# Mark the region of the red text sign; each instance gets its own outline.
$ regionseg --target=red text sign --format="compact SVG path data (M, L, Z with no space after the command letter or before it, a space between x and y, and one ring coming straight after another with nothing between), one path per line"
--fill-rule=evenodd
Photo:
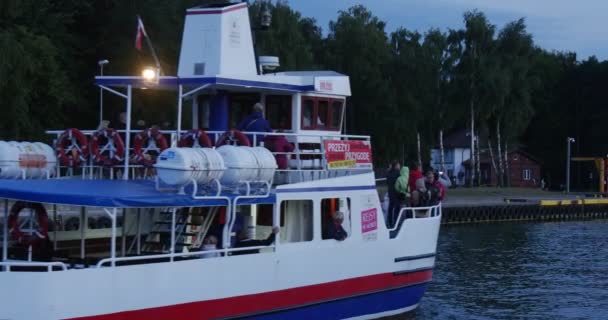
M351 141L329 140L324 140L324 147L328 169L362 168L372 168L372 156L370 143L367 141Z

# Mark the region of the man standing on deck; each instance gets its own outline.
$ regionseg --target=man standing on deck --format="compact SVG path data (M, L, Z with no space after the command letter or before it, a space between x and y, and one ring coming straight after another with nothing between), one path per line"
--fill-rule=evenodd
M244 119L237 125L237 129L241 131L248 132L272 132L269 122L264 118L264 106L258 102L253 107L253 113L252 113ZM256 135L256 144L259 144L259 142L264 140L264 135ZM254 145L253 136L249 135L248 136L252 145Z
M390 170L387 175L388 193L389 198L388 221L387 220L388 226L392 226L394 222L393 219L395 219L401 207L401 203L399 195L395 188L396 182L400 175L400 169L401 167L399 161L392 161Z

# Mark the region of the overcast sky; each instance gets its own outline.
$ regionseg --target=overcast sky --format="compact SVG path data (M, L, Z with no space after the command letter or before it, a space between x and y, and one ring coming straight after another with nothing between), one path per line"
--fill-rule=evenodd
M443 29L463 27L462 15L466 10L478 9L486 14L491 22L500 29L505 23L524 17L537 45L549 50L576 51L579 61L595 54L600 60L608 59L608 0L357 0L290 0L288 4L307 17L314 17L323 29L324 33L328 33L328 24L330 20L336 20L338 10L344 10L356 4L363 4L381 19L387 22L387 33L401 26L423 32L432 27L438 27Z

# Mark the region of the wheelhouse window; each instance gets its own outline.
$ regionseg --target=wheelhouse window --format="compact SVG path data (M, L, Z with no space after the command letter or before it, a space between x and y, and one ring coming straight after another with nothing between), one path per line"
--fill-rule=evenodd
M302 129L312 129L315 127L312 120L314 115L315 101L311 99L304 99L302 102Z
M326 100L318 100L317 105L318 112L317 113L317 122L316 124L318 129L324 129L328 127L328 106L329 102Z
M340 129L342 124L343 112L343 104L344 106L343 100L334 100L333 102L332 100L331 111L331 124L330 128L333 129Z
M270 123L271 128L275 129L284 130L292 130L292 97L288 95L267 95L265 101L266 107L265 111L266 113L266 117Z
M322 97L311 97L307 96L302 98L302 129L315 130L339 131L341 129L344 104L344 99L337 99Z
M229 109L230 127L235 128L241 120L242 120L252 113L254 104L260 101L260 95L258 94L231 93L229 97Z

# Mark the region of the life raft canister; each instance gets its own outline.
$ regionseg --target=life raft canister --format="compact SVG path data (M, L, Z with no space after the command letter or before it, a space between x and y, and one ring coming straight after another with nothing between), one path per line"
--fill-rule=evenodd
M56 151L59 159L62 166L66 166L72 168L79 167L82 163L86 163L87 158L89 154L87 139L85 135L79 130L75 128L71 128L66 130L61 134L56 143Z
M238 142L240 146L251 146L250 142L247 136L240 131L235 129L234 129L226 131L222 134L216 143L216 147L218 147L226 144L230 141L236 141Z
M124 159L125 149L124 143L121 137L117 131L111 128L105 128L97 131L92 135L90 143L90 150L95 163L105 166L113 166L121 163ZM100 149L100 140L106 140L106 142ZM109 155L104 154L104 152L109 152Z
M49 223L48 216L45 207L40 203L34 203L22 201L17 201L11 208L8 221L9 232L14 240L16 240L21 244L27 247L36 244L40 241L48 237ZM19 221L19 213L25 209L30 209L34 210L38 227L32 235L25 235L20 228Z
M135 163L140 164L146 167L151 167L155 164L155 160L153 160L145 156L148 155L149 157L148 151L154 150L160 154L164 150L168 148L168 144L166 139L159 129L155 128L148 128L137 134L134 138L134 143L133 147L134 153L134 157L133 159Z
M200 147L211 148L213 145L207 134L204 130L200 129L194 129L181 136L180 140L178 142L178 147L196 147L194 148Z

